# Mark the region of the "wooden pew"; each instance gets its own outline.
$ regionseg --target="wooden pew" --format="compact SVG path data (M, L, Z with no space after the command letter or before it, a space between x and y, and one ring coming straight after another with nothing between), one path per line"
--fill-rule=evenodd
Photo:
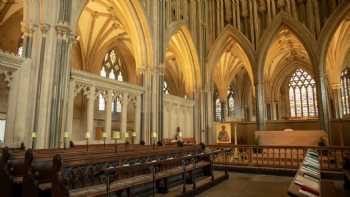
M101 163L112 165L121 165L125 163L134 163L142 161L152 160L156 157L164 157L168 155L177 154L190 151L191 152L198 151L198 147L191 147L189 146L184 148L162 148L153 150L147 150L141 149L138 151L129 152L113 153L115 152L109 153L93 154L73 155L69 154L68 156L63 154L65 164L72 166L77 166L82 164L93 165L97 161ZM33 158L34 157L26 154L25 163L28 166L24 167L27 169L24 180L23 189L26 194L32 194L29 196L41 196L38 194L45 193L51 190L52 173L53 165L51 161L46 158L42 158L34 160L29 158Z
M114 182L110 185L110 191L117 192L127 191L127 195L130 196L130 189L147 183L151 183L155 184L158 180L163 180L169 177L179 175L183 173L190 172L196 169L209 167L211 163L207 161L199 159L207 155L205 155L195 152L190 156L182 155L182 156L163 158L163 160L144 161L143 163L135 163L134 165L122 166L116 166L116 173L113 177ZM105 165L106 167L113 166L112 164L105 161L99 161L96 163L87 163L76 166L71 166L66 164L60 155L56 155L53 160L53 165L55 171L52 190L52 197L59 196L96 196L106 194L106 186L100 179L95 177L93 171L96 170L98 171L98 167ZM198 161L196 165L186 162L182 162L185 160L190 160L197 157ZM79 175L87 178L83 179L79 178ZM187 164L184 167L183 164Z
M347 155L344 159L343 171L344 173L344 188L349 189L350 189L350 155Z
M88 158L92 155L98 155L94 157L107 158L116 155L129 155L128 151L115 153L114 144L103 147L99 145L87 151L83 146L70 149L39 149L31 152L32 156L28 157L29 161L25 161L24 152L22 151L17 151L11 154L8 148L4 148L1 159L0 180L0 184L9 186L0 191L0 196L21 196L22 183L25 175L27 175L30 181L26 181L26 185L33 183L33 179L36 184L28 187L31 191L34 188L50 188L50 184L46 182L51 182L49 179L50 169L52 168L51 159L56 154L62 154L65 158L73 160L71 162L77 161L81 158ZM129 151L142 150L144 151L153 150L153 146L139 146L129 145ZM176 148L173 146L169 147L159 148L155 150L165 151ZM33 162L34 157L34 166L31 166ZM17 190L19 194L16 194Z

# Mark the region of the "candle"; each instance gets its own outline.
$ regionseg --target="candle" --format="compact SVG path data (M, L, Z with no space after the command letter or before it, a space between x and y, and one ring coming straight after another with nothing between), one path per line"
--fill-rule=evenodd
M36 138L37 137L36 132L32 132L32 138Z
M129 137L129 133L127 132L125 132L125 138L128 138Z
M107 138L107 133L105 132L103 132L102 136L104 137L102 138Z
M157 132L153 132L152 135L153 138L157 138Z
M89 132L87 132L85 137L87 138L85 139L89 139L91 136Z
M114 131L113 134L113 139L120 139L120 132L118 131Z
M69 138L69 132L64 132L64 138Z
M134 132L136 131L132 132L132 136L135 137L136 137L136 132Z

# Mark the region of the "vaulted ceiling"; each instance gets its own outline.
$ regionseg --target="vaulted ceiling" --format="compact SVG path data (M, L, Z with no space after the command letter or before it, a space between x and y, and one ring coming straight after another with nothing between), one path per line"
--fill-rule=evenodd
M198 84L200 84L200 71L197 53L196 51L189 32L185 27L184 27L171 36L166 52L165 59L165 79L167 82L170 93L179 96L192 96L193 93Z
M112 48L116 46L113 46L118 42L122 42L124 47L126 48L122 49L128 51L132 53L133 49L128 32L127 20L123 16L120 12L121 11L116 1L97 0L93 1L89 1L89 2L84 9L80 17L78 27L79 41L82 57L83 69L90 70L96 70L97 68L90 68L93 67L100 67L105 53Z
M298 67L303 67L309 70L314 71L307 51L302 43L292 30L285 26L283 26L275 37L267 53L264 69L264 78L265 82L271 82L275 79L282 76L280 75L283 70L288 69L295 69ZM287 67L293 67L291 68L285 68Z
M331 85L336 85L340 83L340 79L341 73L345 66L350 66L350 65L345 65L346 59L348 58L350 59L350 52L350 14L348 14L348 15L341 23L334 34L328 48L326 60L326 70L328 77L328 79Z
M231 36L227 41L227 46L225 50L221 56L219 61L213 70L212 77L217 88L221 100L225 101L227 97L227 91L234 77L243 70L247 72L249 77L251 81L253 80L253 74L251 65L246 54L240 45Z
M16 12L23 8L23 0L1 0L0 3L0 25L5 21L12 15Z

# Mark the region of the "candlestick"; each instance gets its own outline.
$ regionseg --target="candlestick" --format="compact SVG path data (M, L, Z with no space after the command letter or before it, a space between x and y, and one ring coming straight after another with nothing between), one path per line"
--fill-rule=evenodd
M87 139L91 138L91 134L88 132L86 132L86 134L85 138Z

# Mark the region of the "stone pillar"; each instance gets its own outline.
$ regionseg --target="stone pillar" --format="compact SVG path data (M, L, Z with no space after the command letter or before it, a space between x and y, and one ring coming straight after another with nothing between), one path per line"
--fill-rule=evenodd
M112 94L112 90L108 90L106 95L105 96L106 107L105 110L105 124L104 131L107 135L107 140L109 140L111 139L111 135L112 117L112 101L113 103Z
M94 133L93 129L94 125L94 105L96 97L95 91L95 87L93 85L91 88L90 86L90 91L88 96L87 111L87 132L89 132L93 139L91 140L94 140ZM85 137L85 132L83 136Z
M128 103L128 93L124 93L123 95L122 102L122 111L121 122L121 126L122 138L124 138L124 135L127 131L127 119Z
M135 128L134 130L136 134L135 143L139 143L141 138L140 139L141 135L141 128L140 130L141 126L141 95L139 95L136 97L135 110Z
M332 118L341 119L343 115L341 97L341 84L335 84L331 85L331 86L333 102L334 117Z
M256 116L257 130L263 131L264 129L265 131L265 123L266 117L265 108L264 87L264 83L260 82L258 82L255 84L256 96Z
M72 136L73 128L73 120L74 108L75 90L75 81L73 80L71 80L69 86L68 105L67 109L66 124L65 132L68 132L70 137Z

